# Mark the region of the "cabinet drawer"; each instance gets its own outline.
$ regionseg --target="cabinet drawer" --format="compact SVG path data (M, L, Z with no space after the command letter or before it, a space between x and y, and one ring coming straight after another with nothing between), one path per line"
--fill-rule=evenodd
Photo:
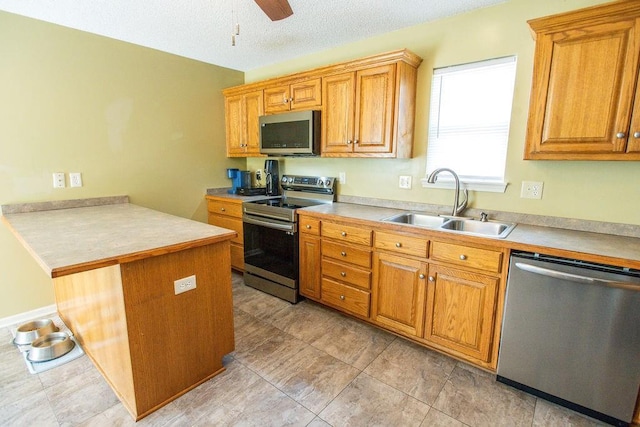
M230 216L242 219L242 204L225 201L215 200L208 200L208 211L213 214L217 214Z
M350 226L324 221L322 224L322 228L321 233L323 237L326 237L360 245L371 246L371 237L372 233L371 229Z
M346 311L365 317L369 317L370 301L370 295L368 292L354 288L350 286L341 284L329 279L323 278L322 285L321 301L340 309Z
M326 240L322 240L322 255L328 257L367 268L371 268L371 251L366 248L360 248Z
M493 250L470 247L462 245L452 244L433 241L431 247L431 260L442 261L454 264L488 271L497 273L500 272L502 259L502 252Z
M310 218L303 216L299 216L299 232L306 233L314 235L320 235L320 220Z
M348 264L335 262L325 258L322 261L322 274L331 278L351 284L366 289L370 289L371 277L371 271L355 267Z
M428 257L428 247L429 243L428 239L408 236L396 233L382 232L375 231L375 248L393 252L416 256L424 258Z
M243 224L242 220L222 215L215 215L210 213L208 217L208 222L209 224L224 228L233 230L237 232L237 236L230 241L243 245L242 244L244 243L243 238Z

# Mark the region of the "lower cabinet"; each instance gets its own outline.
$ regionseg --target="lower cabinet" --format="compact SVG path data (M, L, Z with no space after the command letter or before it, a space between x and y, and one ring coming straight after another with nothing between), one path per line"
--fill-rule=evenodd
M442 234L419 234L372 226L357 227L323 219L309 224L310 218L300 216L300 293L310 298L424 345L484 368L495 369L497 365L498 332L502 300L500 293L504 291L506 249L480 242L465 242L445 240Z
M231 267L239 271L244 271L244 241L242 213L242 200L234 199L223 196L210 196L206 196L208 208L208 223L220 227L236 231L237 236L231 240L230 248L231 256Z
M484 362L490 362L492 340L494 332L495 316L495 309L499 278L440 266L430 265L427 289L427 313L424 339L441 349L450 349Z
M321 296L321 240L319 236L301 232L299 239L299 291L301 295L316 300L320 300Z
M399 256L374 252L372 299L372 308L371 319L375 322L395 331L418 337L422 336L424 322L425 308L427 263Z

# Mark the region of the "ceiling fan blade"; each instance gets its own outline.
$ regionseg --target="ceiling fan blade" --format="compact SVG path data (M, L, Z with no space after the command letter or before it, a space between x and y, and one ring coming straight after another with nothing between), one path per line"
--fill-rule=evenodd
M254 0L255 2L264 12L272 21L277 21L291 16L293 12L287 0Z

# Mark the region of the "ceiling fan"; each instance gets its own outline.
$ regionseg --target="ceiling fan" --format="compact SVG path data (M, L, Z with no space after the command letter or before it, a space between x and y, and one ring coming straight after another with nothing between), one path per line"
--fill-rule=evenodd
M290 16L294 13L293 12L287 0L254 0L255 2L272 21L276 21L281 20Z

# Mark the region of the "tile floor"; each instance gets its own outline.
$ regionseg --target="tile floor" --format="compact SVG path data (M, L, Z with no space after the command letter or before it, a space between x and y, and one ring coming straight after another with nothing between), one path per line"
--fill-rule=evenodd
M140 426L423 426L589 426L600 425L592 420L496 382L492 375L307 301L293 305L244 286L241 275L233 275L236 342L236 351L225 358L226 371L138 422ZM0 426L121 426L136 425L86 356L41 374L30 375L17 349L10 343L11 335L8 328L0 329Z

